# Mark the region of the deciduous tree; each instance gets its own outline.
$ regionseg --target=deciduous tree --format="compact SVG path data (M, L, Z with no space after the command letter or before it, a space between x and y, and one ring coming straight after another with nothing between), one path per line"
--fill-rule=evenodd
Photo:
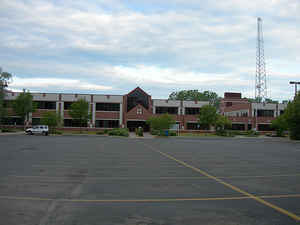
M89 104L86 100L82 99L77 100L79 101L74 102L71 106L70 110L69 111L70 116L75 120L79 122L80 130L80 132L83 130L81 129L84 123L85 125L91 117L91 116L89 113Z

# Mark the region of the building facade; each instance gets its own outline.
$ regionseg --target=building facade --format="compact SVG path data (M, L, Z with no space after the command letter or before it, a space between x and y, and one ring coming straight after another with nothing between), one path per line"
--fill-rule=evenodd
M270 103L253 103L249 102L246 98L242 98L241 93L224 93L224 97L221 101L220 108L220 113L230 119L232 123L232 129L237 130L245 130L270 131L272 130L271 125L272 120L281 115L284 111L288 104Z
M146 131L150 129L146 123L148 118L166 113L170 114L176 122L178 128L182 130L199 130L200 128L197 122L197 116L201 107L210 103L209 102L199 101L181 101L162 99L152 99L152 97L140 88L138 87L125 95L116 95L76 94L42 93L31 93L33 97L33 101L37 103L38 108L35 112L31 114L27 123L29 125L38 125L44 112L51 111L59 113L63 120L63 125L64 129L74 129L80 126L78 123L72 119L68 112L72 103L80 99L85 99L89 104L89 111L91 115L91 119L86 125L86 127L103 129L123 127L133 130L137 127L142 126ZM22 120L15 115L10 107L12 101L15 100L20 93L18 92L8 92L5 98L5 104L9 112L9 117L5 118L4 124L9 125L23 125Z

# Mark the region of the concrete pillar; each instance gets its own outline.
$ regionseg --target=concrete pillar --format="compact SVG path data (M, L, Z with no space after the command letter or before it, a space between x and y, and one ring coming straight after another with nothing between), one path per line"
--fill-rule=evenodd
M120 103L119 119L119 126L122 127L123 121L123 103Z
M61 108L60 114L61 112L60 116L61 114L62 123L64 119L64 102L60 102Z
M92 106L92 121L93 127L95 127L96 119L96 103L93 103Z
M153 106L153 114L155 114L156 108L157 107Z

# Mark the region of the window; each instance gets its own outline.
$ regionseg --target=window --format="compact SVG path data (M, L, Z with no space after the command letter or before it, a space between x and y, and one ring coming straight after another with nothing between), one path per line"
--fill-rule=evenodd
M232 130L245 130L245 124L236 124L232 123Z
M127 112L128 112L132 109L139 104L143 106L144 108L148 109L149 107L149 105L148 96L140 90L138 89L137 88L134 92L130 93L127 97Z
M11 101L5 100L3 104L3 107L6 108L12 108L13 101Z
M21 118L17 117L7 117L2 119L2 123L5 125L24 125L23 120Z
M280 110L280 114L281 116L284 112L284 110Z
M166 113L171 114L178 114L178 107L156 107L156 114L162 114Z
M200 125L201 124L195 123L187 123L187 128L185 129L190 130L209 130L209 129L205 127Z
M226 107L228 107L232 106L232 102L226 102Z
M118 128L119 126L119 120L96 120L95 122L95 126L97 127L104 128Z
M196 115L200 114L200 108L185 108L185 114L188 115Z
M274 110L257 110L257 117L274 117Z
M39 125L40 123L40 118L32 118L32 125Z
M80 127L80 123L79 122L78 120L68 119L64 119L64 126L67 127ZM87 123L83 123L81 126L82 127L87 127Z
M55 101L51 102L53 101L36 101L37 105L37 108L40 109L51 109L55 110L56 108L56 103Z
M241 115L243 117L248 117L248 112L242 112Z
M96 111L120 111L120 104L118 103L96 103Z
M258 131L271 131L275 129L272 129L271 124L258 124Z
M142 114L142 108L137 108L137 114Z
M64 110L69 110L70 109L73 102L64 102Z

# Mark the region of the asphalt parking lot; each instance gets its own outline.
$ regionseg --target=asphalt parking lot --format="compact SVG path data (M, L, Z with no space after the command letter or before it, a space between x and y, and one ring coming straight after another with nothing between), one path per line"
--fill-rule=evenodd
M287 225L300 223L300 143L274 139L263 139L255 138L241 139L219 138L171 138L137 139L88 136L33 136L17 135L15 136L0 136L0 224L11 225L19 224L38 225L54 224L75 225L174 225L212 224L217 225L247 225L254 224Z

